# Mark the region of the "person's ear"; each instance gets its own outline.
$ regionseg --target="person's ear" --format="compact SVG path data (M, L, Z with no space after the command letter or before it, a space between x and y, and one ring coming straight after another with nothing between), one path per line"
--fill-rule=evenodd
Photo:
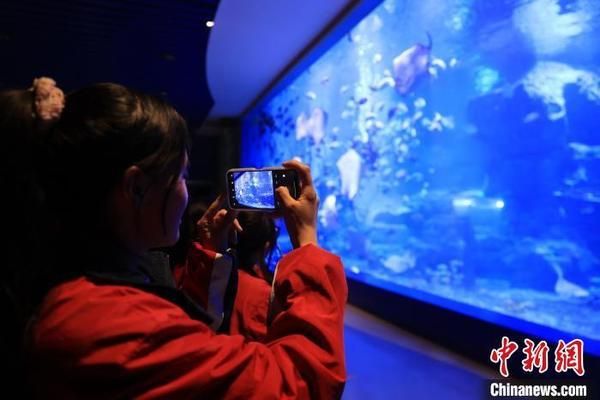
M143 202L148 184L148 179L145 173L137 166L130 166L124 173L122 181L122 188L124 196L135 208L139 208Z

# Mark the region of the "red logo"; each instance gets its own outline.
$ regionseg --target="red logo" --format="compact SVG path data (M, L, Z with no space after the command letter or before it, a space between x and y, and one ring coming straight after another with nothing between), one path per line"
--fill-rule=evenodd
M579 376L583 376L585 372L583 359L584 355L583 349L584 343L581 339L575 339L567 343L560 339L554 352L555 360L555 371L559 373L566 372L571 369ZM537 343L527 338L524 340L525 346L522 351L526 356L521 362L523 371L528 372L533 372L537 367L538 373L542 374L548 370L548 356L550 349L546 341L543 340ZM513 354L517 351L519 347L517 343L504 336L500 347L491 351L490 360L494 363L499 363L499 372L504 377L509 377L508 365L508 361Z
M566 344L563 340L559 340L558 346L555 351L555 360L556 364L555 368L556 372L565 372L571 369L579 376L583 376L585 372L583 361L583 348L584 344L581 339L575 339Z
M524 339L526 346L523 350L523 353L525 353L526 357L522 362L523 367L523 371L532 372L534 368L538 368L538 373L544 373L548 368L548 357L549 347L545 341L541 341L536 346L533 341L529 339Z
M501 375L505 377L509 376L507 361L518 348L518 344L514 342L510 341L508 337L504 336L502 339L502 346L498 349L493 349L490 355L490 360L495 363L501 362L499 367Z

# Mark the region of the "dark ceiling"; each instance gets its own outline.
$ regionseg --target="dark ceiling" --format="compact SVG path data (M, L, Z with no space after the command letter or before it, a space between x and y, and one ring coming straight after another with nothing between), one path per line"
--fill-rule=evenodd
M59 1L25 0L1 0L0 5L0 89L29 87L34 77L51 76L65 92L96 82L108 81L120 83L164 98L176 107L188 120L192 126L201 123L212 106L205 75L205 54L210 28L206 28L206 21L214 19L219 0L129 0L121 1L99 0L63 0Z

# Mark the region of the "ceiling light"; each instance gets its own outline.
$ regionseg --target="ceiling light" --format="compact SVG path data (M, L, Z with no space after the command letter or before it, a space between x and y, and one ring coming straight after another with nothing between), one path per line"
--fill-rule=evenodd
M206 26L210 28L212 28L214 25L214 21L210 20L208 21L206 21Z

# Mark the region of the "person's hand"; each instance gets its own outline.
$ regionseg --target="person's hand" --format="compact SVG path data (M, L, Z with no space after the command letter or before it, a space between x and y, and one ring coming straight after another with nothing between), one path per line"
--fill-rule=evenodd
M196 223L196 231L195 240L207 249L218 252L223 253L227 250L230 234L236 231L243 231L236 218L237 214L234 210L229 210L225 208L226 204L226 197L222 193L208 208L204 214ZM234 229L232 232L232 226Z
M310 243L317 245L317 213L319 200L313 186L310 169L307 165L295 160L283 162L283 167L296 170L298 174L301 186L301 190L299 198L295 199L291 196L287 187L283 186L277 187L276 192L282 206L282 212L291 241L294 247L297 248Z

